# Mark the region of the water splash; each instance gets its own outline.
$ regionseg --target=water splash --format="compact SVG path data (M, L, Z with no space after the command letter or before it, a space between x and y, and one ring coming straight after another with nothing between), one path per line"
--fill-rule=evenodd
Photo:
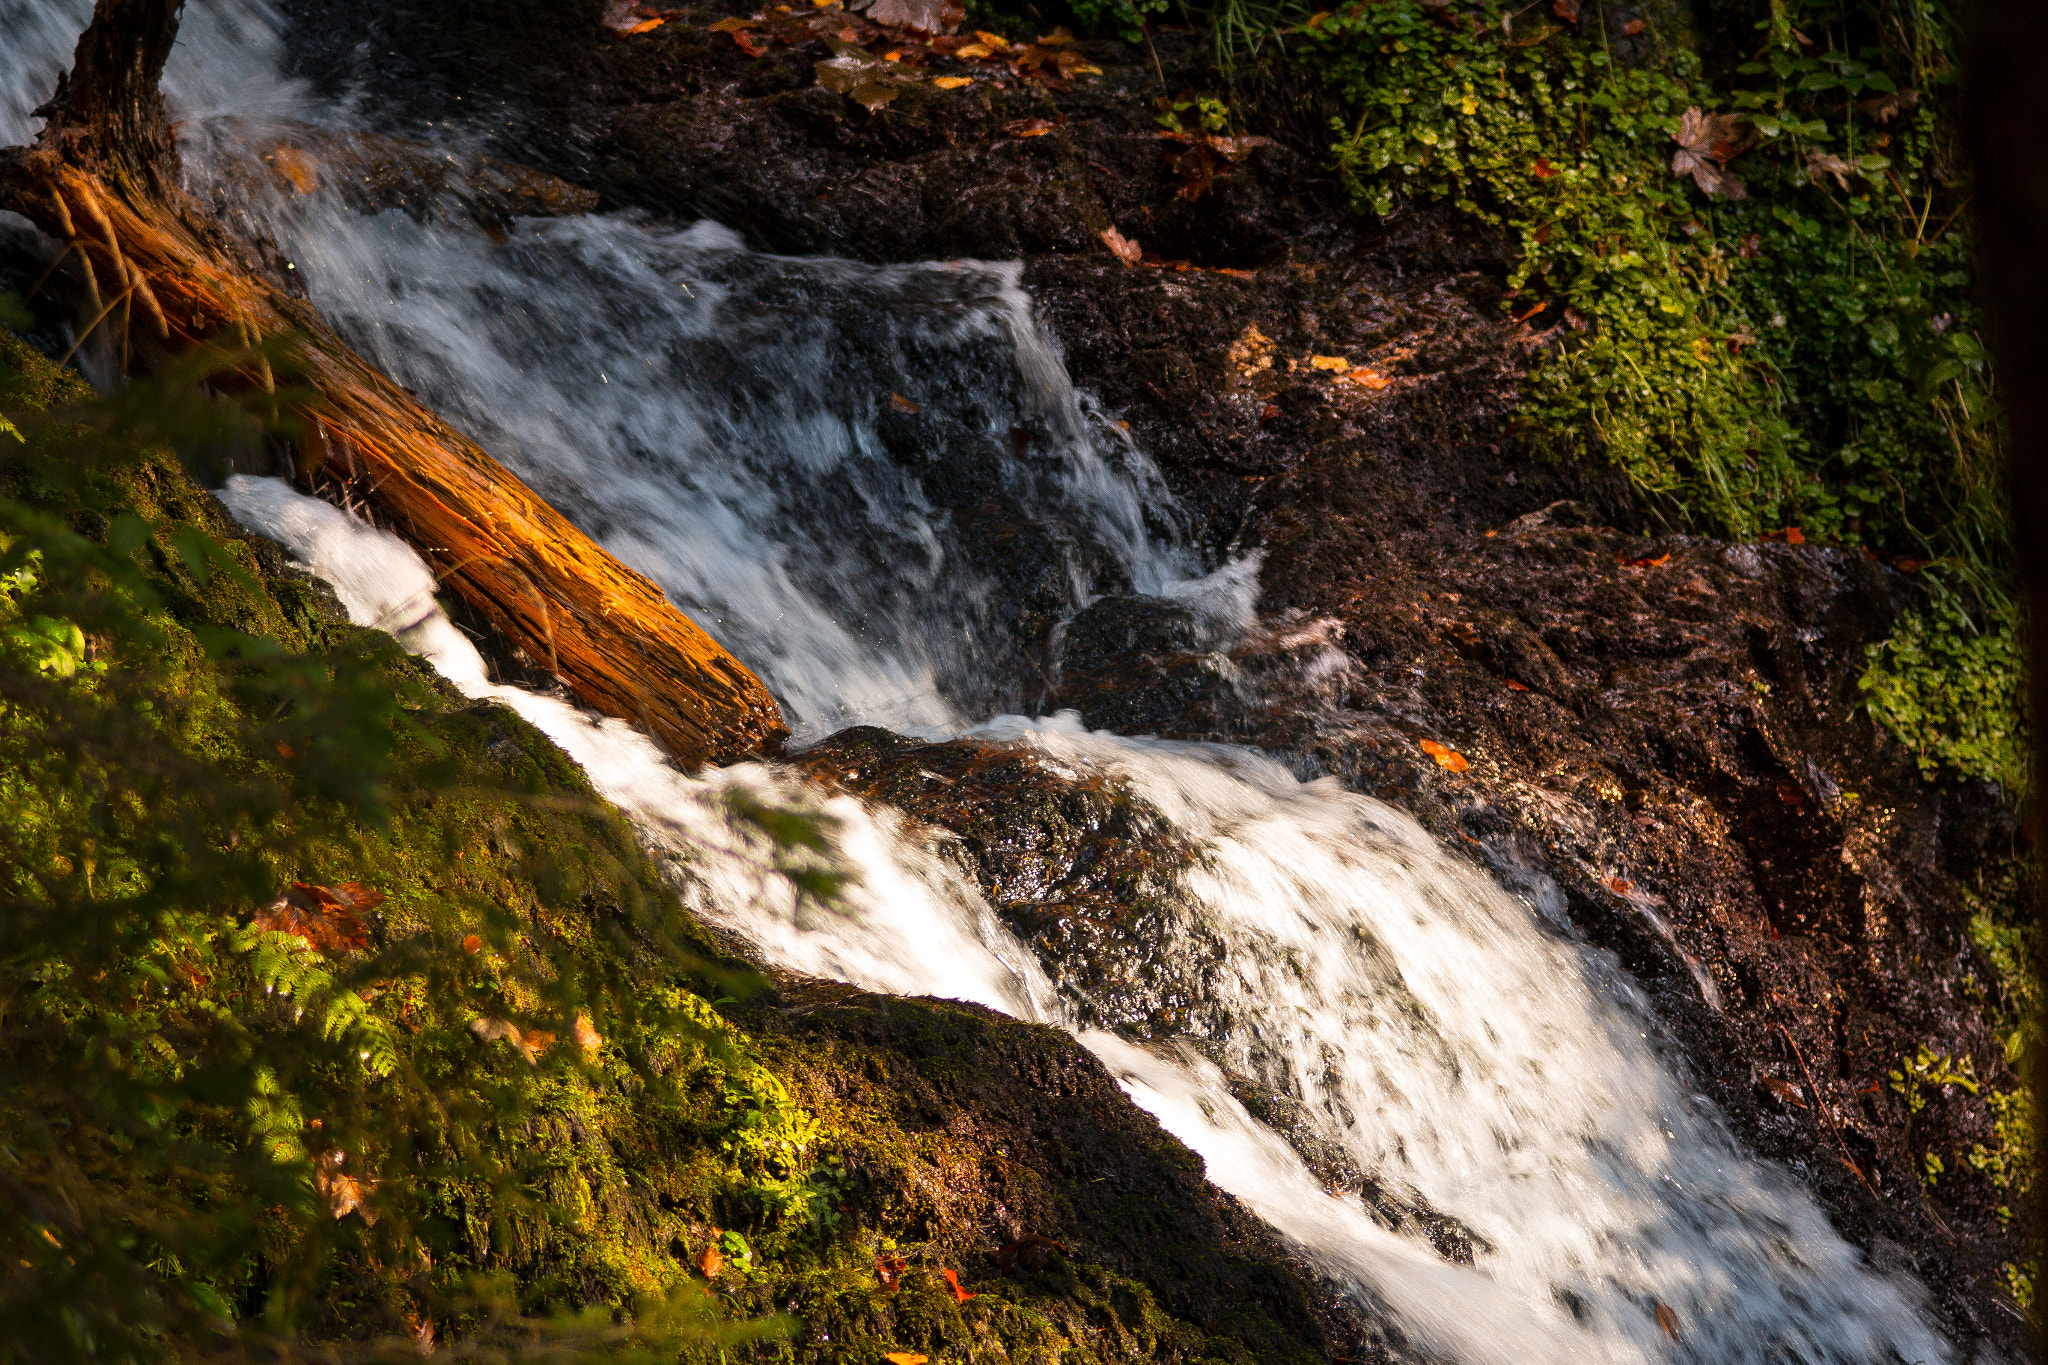
M431 577L409 547L275 481L236 476L222 495L240 521L284 542L338 588L354 620L392 629L470 694L508 703L562 745L661 848L696 851L674 871L691 905L780 965L886 992L960 998L1072 1031L1167 1128L1207 1160L1209 1176L1394 1319L1424 1355L1476 1365L1664 1360L1877 1365L1948 1361L1948 1348L1917 1314L1918 1287L1872 1273L1789 1177L1741 1155L1706 1101L1685 1094L1652 1046L1649 1006L1611 961L1546 935L1530 909L1443 851L1406 815L1326 781L1302 784L1273 762L1231 747L1131 740L1083 729L1073 718L999 718L969 732L983 741L1029 746L1057 769L1123 782L1205 852L1187 884L1228 963L1216 999L1231 1020L1197 1050L1184 1043L1142 1045L1073 1024L1043 970L951 860L901 817L755 764L685 776L620 721L593 722L568 704L489 683L474 649L431 605ZM1385 1228L1359 1198L1331 1192L1285 1139L1253 1118L1235 1096L1247 1081L1290 1099L1358 1165L1471 1230L1473 1265L1450 1264L1420 1232ZM820 810L837 821L835 859L856 877L845 913L807 912L774 871L773 852L732 820L733 793ZM1678 1343L1658 1321L1658 1304L1676 1314ZM1198 946L1162 941L1162 955Z

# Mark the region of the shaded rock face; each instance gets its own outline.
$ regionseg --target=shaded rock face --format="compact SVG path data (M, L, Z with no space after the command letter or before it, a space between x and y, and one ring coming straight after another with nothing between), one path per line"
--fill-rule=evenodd
M821 47L746 59L703 11L629 44L600 31L594 8L517 5L470 17L441 8L293 1L295 53L317 81L366 81L393 134L456 116L499 151L598 190L607 204L724 221L762 246L888 261L957 254L1025 257L1025 280L1077 383L1093 387L1164 470L1208 564L1262 551L1258 626L1219 634L1182 603L1114 596L1064 623L1042 704L1121 731L1248 742L1409 809L1568 931L1615 951L1653 993L1694 1074L1747 1144L1799 1172L1875 1262L1921 1276L1958 1342L2019 1340L1997 1266L2020 1251L1995 1211L2003 1196L1959 1157L1991 1136L1984 1098L1949 1086L1915 1112L1885 1078L1918 1047L1969 1060L1992 1087L2012 1079L1980 1008L1992 974L1966 934L1971 896L2008 896L2019 839L2011 804L1996 791L1922 782L1911 759L1854 709L1862 653L1914 599L1911 583L1857 555L1814 546L1738 545L1660 533L1612 471L1535 462L1518 444L1512 415L1528 359L1562 340L1543 323L1506 324L1501 245L1416 207L1377 224L1345 213L1312 134L1260 149L1193 200L1151 121L1151 67L1090 50L1109 75L1067 95L977 87L869 114L811 84ZM1015 754L856 732L805 755L808 770L949 830L1001 914L1041 951L1082 1016L1135 1033L1203 1031L1202 962L1151 964L1147 926L1179 912L1172 877L1191 858L1123 796L1033 771ZM1113 224L1161 256L1253 273L1120 267L1095 238ZM1040 531L1009 532L994 513L989 554L1029 578L1046 551ZM1160 41L1169 86L1202 84L1178 37ZM1026 116L1065 121L1044 137L1007 138L1002 124ZM932 477L972 486L973 467L940 459ZM1454 771L1419 748L1426 738L1470 762ZM1930 1151L1949 1169L1930 1190L1921 1177Z

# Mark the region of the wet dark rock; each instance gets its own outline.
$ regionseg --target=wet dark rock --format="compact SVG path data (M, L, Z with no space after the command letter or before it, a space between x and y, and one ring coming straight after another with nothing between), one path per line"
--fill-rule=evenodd
M1068 772L1028 747L964 740L928 745L870 726L842 732L791 759L800 769L821 781L887 804L956 837L947 845L1014 933L1037 950L1070 1010L1087 1025L1120 1031L1132 1037L1217 1032L1227 1027L1207 980L1222 962L1222 950L1205 934L1174 879L1200 855L1156 810L1115 781ZM1210 952L1164 956L1156 951L1170 919L1177 934L1212 944Z

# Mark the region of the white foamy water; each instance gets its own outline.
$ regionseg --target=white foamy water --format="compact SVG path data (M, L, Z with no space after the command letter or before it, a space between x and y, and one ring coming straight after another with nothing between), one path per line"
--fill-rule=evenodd
M1168 1129L1207 1159L1209 1175L1388 1316L1423 1355L1471 1364L1665 1361L1879 1365L1952 1358L1920 1316L1918 1285L1874 1275L1789 1177L1745 1156L1653 1048L1647 1006L1608 959L1546 936L1531 912L1394 810L1241 751L1091 735L1065 719L998 718L971 733L1128 784L1205 853L1186 881L1203 932L1225 949L1207 1055L1076 1028L1042 968L929 835L895 815L754 764L684 776L632 728L489 680L482 659L432 602L433 576L404 544L276 481L236 476L222 494L242 522L281 541L335 585L354 620L391 631L469 694L509 704L565 748L662 853L693 906L786 966L888 992L964 999L1072 1031ZM367 351L449 414L760 669L809 734L858 718L939 733L1014 702L1013 593L989 539L1027 521L1041 528L1033 611L1057 617L1099 590L1130 587L1183 599L1225 627L1250 625L1254 562L1193 584L1154 470L1073 390L1010 265L966 262L883 268L759 256L714 226L683 229L622 217L516 224L503 245L461 228L275 197L247 206L300 263L317 302ZM293 109L297 91L271 74L276 41L259 8L201 5L173 64L172 96L191 116L187 152L229 156L249 125L215 140L198 116L223 110L244 78L262 115ZM1469 1268L1377 1223L1359 1200L1330 1194L1293 1148L1233 1098L1232 1079L1298 1102L1320 1134L1390 1190L1424 1201L1470 1228L1479 1247ZM732 797L815 808L837 820L833 859L858 877L840 914L799 906L770 844L733 815ZM24 72L63 65L85 5L0 0L11 43L0 50L0 115L27 129ZM1659 1303L1677 1315L1678 1341L1657 1325Z
M1706 1103L1685 1094L1649 1044L1648 1007L1608 960L1548 937L1529 908L1441 849L1404 814L1326 782L1301 784L1276 764L1243 751L1087 733L1070 719L1000 718L970 732L987 741L1029 745L1060 771L1101 773L1127 783L1208 855L1189 877L1204 928L1227 948L1221 1000L1234 1024L1212 1040L1232 1070L1305 1105L1322 1134L1389 1188L1414 1194L1463 1223L1482 1243L1473 1267L1448 1264L1424 1240L1384 1230L1358 1199L1330 1195L1286 1140L1247 1114L1218 1064L1179 1044L1144 1046L1073 1024L1041 968L949 858L901 818L753 764L685 776L621 721L597 722L568 704L490 683L472 645L433 607L431 573L404 544L274 480L234 477L222 496L240 521L285 543L336 586L355 621L391 630L471 695L505 701L562 745L661 848L690 851L678 879L695 908L784 966L886 992L964 999L1072 1031L1164 1125L1207 1160L1209 1177L1396 1318L1406 1338L1429 1353L1474 1365L1534 1362L1939 1362L1950 1353L1914 1310L1919 1287L1873 1274L1788 1176L1741 1155ZM843 912L801 911L765 842L732 821L728 796L818 809L838 821L834 858L857 878ZM1658 1303L1677 1314L1682 1347L1656 1321ZM1166 940L1162 955L1197 947Z

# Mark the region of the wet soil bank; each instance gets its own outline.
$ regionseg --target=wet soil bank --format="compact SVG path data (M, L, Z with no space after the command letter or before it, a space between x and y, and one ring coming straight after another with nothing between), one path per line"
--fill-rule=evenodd
M2012 1082L1982 1009L1992 974L1966 933L1973 896L2000 896L2020 845L2014 812L1995 791L1930 782L1854 706L1862 653L1914 599L1912 583L1859 554L1810 545L1734 545L1663 531L1608 470L1547 467L1524 457L1514 423L1519 379L1536 349L1565 341L1544 315L1506 323L1502 248L1452 219L1409 207L1382 222L1349 214L1312 141L1276 136L1193 195L1185 148L1156 138L1153 101L1161 91L1208 88L1192 39L1164 35L1157 54L1089 47L1106 74L1059 95L1032 86L908 94L876 116L813 83L822 43L750 57L707 23L730 11L703 5L639 38L610 35L588 3L361 7L291 0L293 58L311 80L366 92L361 108L388 133L459 136L596 190L606 207L725 222L763 248L885 261L963 255L1026 260L1026 281L1077 382L1099 393L1167 473L1209 562L1259 552L1260 630L1225 641L1165 602L1110 598L1049 639L1043 711L1073 706L1095 727L1248 742L1406 808L1577 934L1618 954L1654 995L1695 1074L1748 1146L1797 1170L1876 1265L1918 1273L1963 1349L2016 1349L2021 1327L1998 1268L2020 1252L1998 1216L1999 1192L1961 1157L1992 1137L1985 1100L1957 1086L1925 1092L1918 1112L1885 1078L1919 1047L1970 1061L1991 1086ZM1142 944L1144 916L1172 867L1083 853L1145 834L1145 814L1078 792L1016 755L913 747L873 734L835 740L807 765L968 837L986 868L1027 845L1069 865L1046 875L1058 905L1081 905L1090 958L1109 974ZM1171 988L1123 993L1110 1022L1140 1033L1174 1028ZM972 767L987 799L928 798L890 773ZM1111 226L1182 268L1121 266L1097 237ZM887 1016L882 1002L850 998L802 1025ZM936 1090L931 1104L999 1127L1012 1119ZM1470 763L1454 771L1422 749L1427 739ZM1932 1187L1922 1178L1930 1151L1947 1167ZM1315 368L1312 356L1340 356L1353 371ZM838 761L861 744L887 762Z

